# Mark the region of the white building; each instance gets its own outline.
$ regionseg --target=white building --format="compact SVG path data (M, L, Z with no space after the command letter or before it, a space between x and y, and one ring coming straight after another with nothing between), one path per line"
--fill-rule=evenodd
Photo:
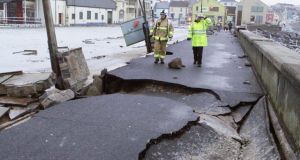
M112 19L114 18L113 14L116 8L116 4L114 1L110 0L66 0L67 11L66 18L66 24L69 25L94 25L107 24L111 24L117 20Z
M188 14L188 10L189 2L187 1L182 1L176 0L178 1L171 1L169 5L169 14L170 18L177 20L185 21L186 17L187 19Z

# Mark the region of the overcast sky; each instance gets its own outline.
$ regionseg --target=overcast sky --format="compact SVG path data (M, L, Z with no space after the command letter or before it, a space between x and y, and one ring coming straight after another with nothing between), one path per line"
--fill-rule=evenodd
M269 5L272 5L278 3L287 3L291 4L300 5L300 0L261 0L264 2ZM241 0L237 0L239 1Z

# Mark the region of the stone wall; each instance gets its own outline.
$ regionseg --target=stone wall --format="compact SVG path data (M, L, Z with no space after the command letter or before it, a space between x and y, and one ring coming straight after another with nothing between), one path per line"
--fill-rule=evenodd
M284 128L286 137L287 137L294 151L299 159L300 149L300 54L297 53L268 39L257 35L249 31L245 30L241 30L238 34L238 37L243 48L253 65L259 78L260 78L279 119L281 126Z

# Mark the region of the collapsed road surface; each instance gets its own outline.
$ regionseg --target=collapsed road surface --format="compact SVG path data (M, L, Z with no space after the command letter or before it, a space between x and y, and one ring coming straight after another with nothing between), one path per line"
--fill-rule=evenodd
M174 53L166 58L170 60L176 57L181 57L186 67L180 70L169 69L164 65L154 65L152 56L131 61L127 66L120 68L106 74L104 80L105 91L107 95L76 100L60 104L37 114L28 121L0 133L0 160L30 159L34 160L75 159L115 160L150 159L216 160L221 159L229 160L240 159L281 159L268 119L266 99L244 54L236 38L228 33L221 33L210 37L210 46L204 49L204 56L203 67L199 68L193 65L191 43L186 41L170 46L168 50Z

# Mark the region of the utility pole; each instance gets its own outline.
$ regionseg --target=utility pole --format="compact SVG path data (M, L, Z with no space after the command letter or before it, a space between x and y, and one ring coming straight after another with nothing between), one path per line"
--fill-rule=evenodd
M145 41L147 49L147 53L151 53L152 52L152 48L150 39L149 24L147 20L146 9L145 0L143 0L143 2L142 4L141 0L139 0L139 2L143 16L144 19L143 28L144 33L145 37Z
M44 15L46 26L48 40L48 44L50 56L52 70L56 75L57 82L56 85L57 88L62 90L65 89L63 81L61 75L59 64L57 58L58 49L55 31L53 20L52 12L51 7L50 0L45 0L41 1L43 2Z

